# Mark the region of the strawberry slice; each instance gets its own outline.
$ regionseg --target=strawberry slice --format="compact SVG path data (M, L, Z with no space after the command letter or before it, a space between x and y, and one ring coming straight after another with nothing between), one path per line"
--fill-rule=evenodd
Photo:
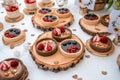
M50 44L46 43L45 46L44 50L48 52L48 51L52 51L52 46Z
M102 43L107 43L108 42L108 38L106 36L102 36L100 40Z
M53 31L53 33L55 36L59 36L61 34L61 30L59 28L55 28Z
M10 67L9 63L6 61L4 61L0 63L0 69L3 71L8 71Z

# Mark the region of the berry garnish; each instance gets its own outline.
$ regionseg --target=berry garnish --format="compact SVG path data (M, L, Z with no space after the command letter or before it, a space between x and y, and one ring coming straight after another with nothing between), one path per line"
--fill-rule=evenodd
M56 20L57 18L55 16L51 15L47 15L42 19L46 22L52 22Z
M55 36L59 36L61 33L60 29L59 28L55 28L53 31L53 33Z
M65 30L64 26L63 26L59 27L59 28L62 34L63 31L64 33L65 31Z
M106 36L102 36L100 40L102 43L107 43L108 42L108 38Z
M0 68L2 71L6 71L9 70L10 66L8 62L6 61L4 61L0 63Z
M47 51L52 51L52 46L50 44L46 43L45 46L44 50Z
M66 8L61 8L56 11L60 14L64 14L69 12L70 11Z
M31 4L36 2L36 0L25 0L25 3Z
M43 50L44 48L44 44L40 43L39 45L38 43L38 48L39 50Z
M93 13L89 13L85 15L85 18L89 20L97 20L98 18L98 16Z
M67 52L70 53L71 53L71 48L67 48Z
M100 38L98 34L96 34L92 39L93 43L94 42L100 41Z
M18 66L19 62L16 60L12 60L10 64L12 68L13 67L14 68Z
M12 6L8 6L4 7L6 8L6 11L11 12L13 12L19 9L18 6L14 5L16 6L13 5Z

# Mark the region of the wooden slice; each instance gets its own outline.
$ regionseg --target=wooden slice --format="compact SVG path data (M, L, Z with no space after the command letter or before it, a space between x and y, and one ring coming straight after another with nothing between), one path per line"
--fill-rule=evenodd
M113 44L112 49L111 47L110 51L106 52L98 52L94 50L90 47L90 40L91 39L87 40L86 45L87 50L93 54L97 56L99 56L103 57L108 56L113 54L115 48Z
M82 18L79 22L81 29L84 29L82 30L90 35L94 35L99 34L100 36L105 35L110 35L110 33L108 31L108 27L105 26L100 23L97 25L88 25L88 24L83 22L83 20Z
M42 23L41 19L42 20L41 18L43 17L39 17L39 14L35 14L32 18L32 20L33 26L44 31L50 31L54 28L61 26L61 25L69 27L72 23L73 23L74 19L73 15L71 13L70 17L64 18L59 18L58 24L57 24L53 26L49 25L50 26L46 26ZM57 16L55 13L56 8L55 10L55 8L51 8L53 9L53 14L51 14ZM44 14L43 13L43 15L44 15Z
M34 61L35 61L39 69L40 68L44 70L50 70L54 72L59 72L57 71L65 70L76 65L79 61L81 58L82 60L85 51L84 46L82 42L77 36L73 34L72 37L72 39L76 39L77 41L82 43L81 47L82 46L81 50L82 48L80 56L76 57L74 57L70 58L65 56L60 53L59 48L59 46L57 52L53 55L48 57L45 57L41 56L36 52L35 47L35 46L38 40L39 42L40 39L47 38L52 38L52 32L46 32L42 34L37 38L37 39L30 49L30 52ZM59 43L57 44L59 45Z
M24 16L21 12L20 15L18 18L10 18L6 16L5 15L5 20L8 22L12 23L17 22L23 19L24 17Z
M3 28L3 25L0 21L0 32Z
M41 1L42 2L38 2L38 5L41 7L53 7L55 3L53 0L50 1L52 2L48 3L44 3Z
M37 9L38 8L31 10L29 10L25 8L24 7L23 12L28 15L32 15L36 13Z

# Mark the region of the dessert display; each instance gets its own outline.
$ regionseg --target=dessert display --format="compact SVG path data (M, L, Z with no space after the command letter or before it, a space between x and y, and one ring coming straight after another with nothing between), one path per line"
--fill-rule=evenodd
M49 9L51 8L42 8L38 10L37 13L38 14L35 14L32 18L32 20L33 26L37 28L45 31L50 30L51 31L53 29L62 25L65 26L70 26L72 23L74 19L73 15L70 13L68 9L64 8L58 8L60 9L54 8ZM65 14L61 14L57 13L56 15L56 11L61 10L61 9L65 9L69 12ZM68 17L65 16L66 14L67 16Z
M0 21L0 32L3 28L3 25Z
M106 26L108 27L110 19L110 16L108 15L104 15L101 19L101 23Z
M45 56L41 55L41 52L38 52L36 48L37 45L37 48L43 51L45 50L45 48L44 43L42 44L40 43L41 41L42 40L43 43L44 41L46 42L46 40L43 40L41 39L47 39L45 38L52 39L52 31L48 31L50 32L46 32L40 35L39 36L32 46L31 47L29 51L30 51L32 57L36 64L37 64L38 68L40 68L44 70L49 70L55 72L61 71L62 70L66 70L71 67L75 66L79 61L79 60L83 58L84 52L85 51L84 46L82 42L76 35L72 34L72 35L71 39L67 41L67 40L64 41L60 43L58 41L57 43L59 46L57 51L52 54L50 52L46 55L48 56ZM69 47L73 47L71 48L73 53L66 52L67 54L68 55L63 55L64 53L63 48L66 49L65 46L66 46ZM70 44L71 43L67 43L66 42L70 41L72 43ZM54 44L52 45L55 45L55 43L53 42ZM66 44L67 45L64 45L65 42ZM51 50L50 46L49 49L50 50ZM48 55L49 53L49 57Z
M72 33L70 29L64 28L64 26L60 26L60 27L53 29L52 33L52 37L57 41L60 42L66 39L71 38Z
M10 59L5 59L5 60L0 62L0 80L26 80L27 76L28 76L28 72L26 66L22 63L23 62L15 58L8 58Z
M100 16L98 14L92 13L88 13L86 14L85 14L83 18L83 22L89 25L97 25L98 24L100 20Z
M24 41L26 36L24 31L21 30L17 28L11 28L7 30L3 33L2 39L4 43L4 44L9 45L11 46L9 47L13 47L20 44Z
M54 2L53 0L40 0L42 1L38 2L38 5L41 7L53 7L55 3Z
M49 8L41 8L37 10L37 15L38 13L41 18L44 14L52 14L53 12L53 10Z
M120 34L117 34L114 39L113 41L115 45L116 45L120 46Z
M37 7L36 0L24 0L26 8L25 7L23 11L27 14L33 14L37 11Z
M65 8L59 8L61 9L57 9L55 12L56 15L61 18L65 18L66 16L66 18L70 16L71 15L69 9Z
M96 35L91 38L92 39L87 40L86 45L87 49L94 54L100 56L106 56L112 54L114 50L114 47L111 40L106 36L102 36Z
M77 41L74 39L67 39L63 41L62 41L59 46L61 54L67 57L76 57L80 55L81 55L81 51L82 53L81 48L82 50L81 46L82 44ZM82 47L83 47L84 46L82 46Z
M23 16L24 17L22 13L19 12L19 10L18 3L14 0L10 1L6 0L5 7L7 14L5 17L5 20L8 22L16 22L21 20L22 18L23 20Z
M41 39L41 40L37 42L36 46L36 50L39 55L44 56L50 56L54 54L57 50L57 43L54 39L48 38L43 38L45 39Z
M102 22L99 15L94 13L88 13L84 15L82 19L80 19L79 23L82 30L87 33L91 35L99 34L100 35L107 35L111 34L108 32L108 28L104 25L99 22Z

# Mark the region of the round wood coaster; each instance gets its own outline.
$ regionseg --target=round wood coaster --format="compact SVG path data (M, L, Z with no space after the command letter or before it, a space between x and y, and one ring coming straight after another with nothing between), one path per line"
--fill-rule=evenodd
M0 21L0 32L3 28L3 25Z
M93 54L97 56L105 57L106 56L112 55L114 51L114 47L115 49L114 44L112 47L110 51L106 52L98 52L94 50L90 47L90 40L91 39L87 40L86 45L87 50Z
M32 20L33 26L44 31L50 31L55 28L61 26L61 25L69 27L69 26L73 23L74 19L73 15L71 13L70 17L64 18L59 18L58 24L57 24L53 26L49 25L47 26L43 25L42 21L40 20L42 20L40 16L39 18L39 14L35 14L32 18ZM51 8L53 9L53 14L51 15L56 15L55 12L56 9L55 8ZM43 15L44 15L44 14L43 13Z
M37 9L38 8L31 10L29 10L25 8L24 7L23 12L28 15L32 15L36 13Z
M17 22L23 19L24 17L24 16L21 12L20 15L18 18L10 18L6 16L5 15L5 20L8 22L12 23Z
M70 58L62 55L59 50L59 46L57 52L53 55L48 57L45 57L41 56L36 52L35 47L35 46L38 40L39 42L40 39L47 38L52 38L52 32L46 32L42 34L37 38L37 39L33 45L31 46L30 51L31 54L33 59L36 63L39 69L40 68L44 70L49 70L55 72L62 71L60 70L65 70L76 65L79 61L79 60L83 58L84 52L85 52L84 45L80 39L75 35L73 33L72 38L72 39L76 39L78 42L82 43L81 48L81 50L82 48L80 56L76 57L74 57ZM57 44L59 45L59 43Z
M51 2L50 3L46 3L46 4L42 2L38 2L38 5L41 7L53 7L55 3L53 0L51 0Z
M110 33L108 33L108 27L105 26L100 23L99 24L95 26L96 25L89 25L83 22L83 19L80 19L79 24L81 28L82 29L84 29L82 30L90 35L94 35L99 34L100 36L105 35L110 35Z

